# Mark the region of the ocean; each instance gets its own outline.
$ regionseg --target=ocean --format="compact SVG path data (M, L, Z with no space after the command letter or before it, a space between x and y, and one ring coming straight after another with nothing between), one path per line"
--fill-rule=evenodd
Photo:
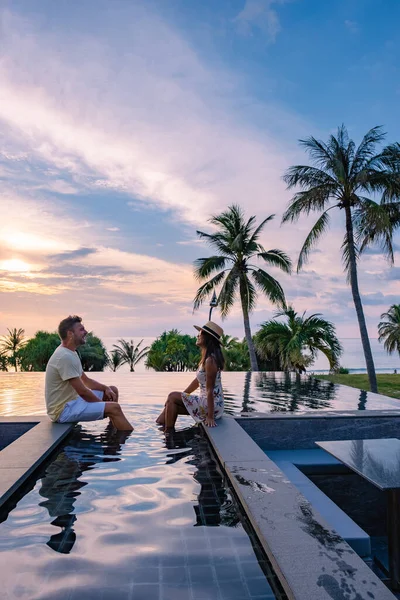
M351 372L358 373L366 373L365 362L360 338L342 338L340 341L343 347L343 354L341 360L341 366L348 368ZM388 355L383 346L377 339L370 339L371 346L377 373L392 373L396 369L400 374L400 357L398 354ZM329 370L328 361L320 352L315 362L308 370L308 372L324 372ZM106 337L102 339L108 351L112 350L113 344L117 343L117 338ZM138 372L146 372L144 360L134 369ZM155 338L149 337L144 339L142 347L151 345ZM141 337L135 337L133 342L137 344L140 341ZM133 338L127 335L124 339L129 340ZM127 370L127 365L121 368Z

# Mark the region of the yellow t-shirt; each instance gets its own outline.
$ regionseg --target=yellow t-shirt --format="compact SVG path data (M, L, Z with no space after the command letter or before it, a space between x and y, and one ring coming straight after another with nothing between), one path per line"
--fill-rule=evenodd
M72 351L61 345L55 350L46 367L45 390L45 394L46 406L48 415L52 421L57 421L66 403L77 398L78 396L75 390L68 380L81 376L83 371L80 359L76 351Z

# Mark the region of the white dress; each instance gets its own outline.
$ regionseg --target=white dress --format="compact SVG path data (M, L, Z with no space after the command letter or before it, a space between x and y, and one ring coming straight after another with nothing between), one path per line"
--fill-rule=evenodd
M202 367L197 371L196 376L199 382L200 394L188 394L182 391L182 400L188 412L197 423L204 422L208 414L208 408L206 384L206 374L204 369ZM214 388L214 419L218 419L223 416L224 408L224 400L221 379L221 372L218 370L216 377Z

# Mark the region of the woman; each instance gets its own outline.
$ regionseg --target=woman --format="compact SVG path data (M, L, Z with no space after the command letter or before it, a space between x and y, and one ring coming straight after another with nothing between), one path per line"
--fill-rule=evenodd
M221 372L224 367L224 358L222 353L220 339L223 334L223 329L210 320L204 327L194 326L199 332L196 343L201 350L201 359L196 377L183 392L173 392L169 394L165 407L157 420L158 424L164 425L166 429L172 429L175 425L178 415L191 415L197 423L203 423L211 428L216 426L216 420L222 416L224 409L224 401L221 380ZM192 393L200 387L199 394Z

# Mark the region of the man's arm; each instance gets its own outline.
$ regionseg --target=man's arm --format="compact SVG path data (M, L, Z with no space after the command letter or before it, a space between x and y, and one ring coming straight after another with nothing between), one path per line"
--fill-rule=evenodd
M83 372L81 378L85 386L91 390L101 391L104 392L104 399L111 401L116 401L116 396L114 392L107 386L88 377L85 372Z
M99 402L99 398L93 393L89 387L87 387L83 381L83 377L76 377L68 380L78 395L86 401L89 402Z

